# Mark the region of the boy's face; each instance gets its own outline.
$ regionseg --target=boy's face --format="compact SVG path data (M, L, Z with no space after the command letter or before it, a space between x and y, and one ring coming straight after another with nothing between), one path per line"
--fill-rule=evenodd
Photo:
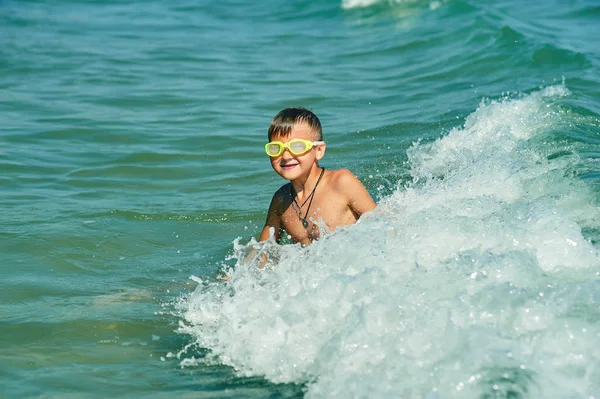
M270 158L271 164L275 172L285 179L291 181L308 174L317 161L321 159L325 152L325 144L315 146L306 153L299 155L294 155L287 149L279 156ZM306 123L299 123L294 125L289 135L285 137L277 135L272 137L272 141L279 141L286 143L293 139L302 139L312 141L318 140L315 134Z

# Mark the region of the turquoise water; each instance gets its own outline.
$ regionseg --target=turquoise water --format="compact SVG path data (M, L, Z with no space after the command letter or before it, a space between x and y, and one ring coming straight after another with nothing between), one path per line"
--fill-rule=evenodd
M288 398L467 398L600 398L600 208L600 8L597 2L439 1L274 1L262 2L10 1L0 1L0 246L2 257L0 301L0 397ZM250 260L242 260L262 226L272 193L283 183L271 170L263 151L269 121L283 106L308 106L320 117L328 144L324 167L351 169L363 182L380 205L368 218L306 247L266 245L280 263L260 272ZM215 275L224 270L232 275L229 283L216 282Z

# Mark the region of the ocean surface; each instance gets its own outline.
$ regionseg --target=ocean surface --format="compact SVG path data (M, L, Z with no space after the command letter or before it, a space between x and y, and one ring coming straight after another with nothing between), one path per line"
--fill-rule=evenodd
M600 3L596 0L526 2L513 0L334 0L314 1L0 0L0 399L23 398L600 398ZM321 166L351 169L363 182L379 206L354 225L339 229L308 247L256 243L272 194L284 181L273 172L263 149L270 120L282 107L307 106L320 117L328 147ZM262 270L250 253L253 248L269 253L270 263ZM220 272L230 275L227 282L215 279Z

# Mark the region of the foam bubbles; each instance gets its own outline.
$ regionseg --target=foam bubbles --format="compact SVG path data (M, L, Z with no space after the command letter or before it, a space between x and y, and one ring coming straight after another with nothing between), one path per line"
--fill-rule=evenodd
M461 128L457 128L432 143L415 143L408 151L413 183L398 189L356 224L339 230L307 247L266 243L235 244L234 256L238 261L227 282L212 283L201 280L197 290L181 304L184 319L180 331L191 335L198 346L210 349L212 358L235 368L241 376L261 375L274 383L287 382L307 384L307 398L390 397L591 397L600 391L599 349L600 327L600 283L596 276L600 266L598 250L583 236L581 225L592 225L600 216L589 189L565 172L577 159L567 156L550 159L542 155L534 139L550 132L565 119L556 101L569 93L564 86L555 86L520 98L482 103ZM264 270L255 266L265 252L271 261ZM182 365L195 364L181 352ZM249 257L254 247L261 251Z

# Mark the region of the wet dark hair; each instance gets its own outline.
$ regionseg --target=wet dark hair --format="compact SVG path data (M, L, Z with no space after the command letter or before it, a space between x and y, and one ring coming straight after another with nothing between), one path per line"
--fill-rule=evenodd
M306 123L315 134L317 136L317 140L322 140L322 129L321 124L317 116L308 109L300 107L289 107L291 108L286 108L279 112L272 120L268 130L268 138L270 142L273 136L277 135L284 136L288 136L295 125L301 123Z

